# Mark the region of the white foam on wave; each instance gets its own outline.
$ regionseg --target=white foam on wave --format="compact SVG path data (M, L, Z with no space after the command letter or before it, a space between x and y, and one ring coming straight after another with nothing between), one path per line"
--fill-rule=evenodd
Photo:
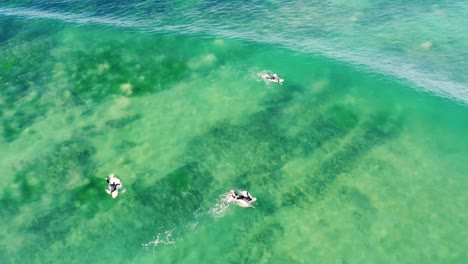
M222 218L226 213L230 207L231 203L228 198L229 193L221 194L214 204L207 209L202 207L199 208L193 212L194 218L183 224L179 224L169 229L163 227L159 228L163 231L157 233L152 240L141 244L145 250L152 249L154 254L156 248L160 245L175 245L180 236L184 233L190 231L198 231L203 230L208 222L212 219L218 220Z
M175 241L172 236L173 232L174 232L175 228L167 230L166 230L157 234L155 237L155 239L150 241L146 243L142 243L143 248L146 250L151 247L154 253L157 246L161 244L166 245L174 245Z
M145 20L128 17L124 19L107 17L98 17L82 14L50 12L27 8L0 8L0 15L22 17L28 19L50 19L79 24L96 24L117 27L133 28L150 32L172 32L183 34L203 33L220 37L246 40L254 42L275 44L287 48L307 53L318 54L341 61L345 62L369 72L387 75L409 84L418 90L424 92L429 92L441 97L453 100L460 103L468 104L468 85L450 79L444 74L427 71L419 66L395 57L381 56L372 50L348 51L337 44L332 44L325 41L308 37L289 37L282 34L262 34L254 30L247 30L241 31L229 26L225 27L213 25L209 22L199 24L191 23L172 25L165 25L159 20Z
M227 32L218 29L210 28L210 33L217 35L223 35L227 37L242 38L249 41L275 44L304 53L319 54L329 58L344 62L369 72L391 76L397 80L401 81L410 85L414 88L422 92L429 92L441 97L455 101L459 103L468 104L468 85L450 79L442 73L433 73L425 71L414 64L411 64L395 57L381 56L375 51L362 50L360 51L347 52L345 48L340 48L316 39L305 39L301 40L288 38L284 38L280 36L267 36L257 35L253 36L249 33L245 34L242 32L235 33L231 31ZM367 54L373 54L371 57Z
M64 13L43 11L34 9L26 8L0 8L0 14L7 16L12 16L23 17L29 19L46 19L59 20L65 22L80 24L94 24L114 26L123 27L136 27L139 25L134 21L116 19L101 17L95 17L70 13Z
M229 208L231 204L228 199L227 196L228 198L229 193L225 193L221 195L220 196L215 204L208 210L208 214L212 216L213 218L218 219L222 218L225 215Z
M157 23L161 22L156 19L149 21L142 20L130 17L123 19L118 18L101 16L97 17L92 15L71 13L69 12L64 13L44 11L31 8L4 8L0 7L0 15L7 16L21 17L27 19L33 20L34 19L42 19L57 20L63 22L81 25L102 25L112 27L139 29L154 32L177 32L183 28L187 28L187 25L162 25Z

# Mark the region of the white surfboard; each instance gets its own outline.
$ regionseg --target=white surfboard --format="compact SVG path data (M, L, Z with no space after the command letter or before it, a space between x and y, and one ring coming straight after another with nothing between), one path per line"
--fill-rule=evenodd
M232 189L228 194L226 200L226 201L230 203L234 203L241 207L251 207L256 208L251 204L256 201L256 198L251 196L247 191L241 191L238 193L242 195L245 197L249 197L252 199L249 201L241 199L237 199L233 196L235 196L235 193Z
M114 174L110 174L109 177L108 189L106 189L106 192L110 195L111 195L114 200L117 196L118 196L119 192L122 188L123 187L120 179L116 178ZM110 184L119 184L114 192L112 192Z
M255 207L251 204L255 201L256 201L256 197L255 199L253 196L251 201L239 200L237 200L235 201L238 206L243 207Z
M274 82L282 84L284 81L284 79L283 79L278 76L278 78L273 78L275 79L271 78L271 76L270 75L266 73L262 73L261 76L264 80L270 82Z

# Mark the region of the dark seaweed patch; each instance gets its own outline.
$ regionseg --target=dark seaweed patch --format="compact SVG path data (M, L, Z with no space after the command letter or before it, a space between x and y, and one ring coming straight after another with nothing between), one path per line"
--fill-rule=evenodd
M344 137L357 123L357 117L351 112L347 113L346 124L344 125L337 120L336 119L332 111L332 117L327 116L329 115L320 114L313 120L295 137L291 139L300 151L301 154L305 156L311 155L315 150L331 140ZM351 119L354 122L350 122Z
M18 31L20 31L23 25L17 22L17 20L13 18L9 17L4 17L0 18L0 44L7 41L16 35Z
M319 112L313 107L308 106L314 102L300 101L305 105L286 111L289 102L301 96L300 91L293 96L276 94L274 99L264 101L268 105L264 111L254 114L235 124L224 121L217 123L205 134L191 142L184 158L188 161L195 160L204 166L208 171L215 170L218 162L228 162L234 169L234 175L228 184L232 186L238 186L249 189L254 188L267 196L281 196L281 206L301 206L306 202L311 202L324 196L330 187L334 186L339 177L351 171L361 158L372 149L395 137L399 132L401 126L399 118L386 113L382 113L371 116L368 121L362 122L354 110L348 106L340 105L333 105L323 111ZM308 172L309 177L282 193L277 193L269 190L277 190L276 186L287 180L285 177L273 178L272 175L281 175L278 171L288 162L295 159L309 157L318 149L330 142L338 143L344 141L332 154L323 160L319 166ZM283 126L287 129L291 127L296 128L293 134L284 133ZM279 206L272 203L269 207L269 212ZM350 132L355 132L349 137Z
M287 206L285 207L292 206L302 206L302 204L297 202L306 200L308 195L303 191L302 192L302 188L295 186L294 188L293 186L291 191L285 194L285 193L278 194L276 195L281 197L280 204L281 202L281 206Z
M22 131L34 122L34 121L39 115L35 112L31 112L27 113L21 110L17 110L13 116L4 118L3 122L3 136L7 142L11 142L17 139Z
M81 39L83 45L93 47L86 50L71 49L65 56L57 58L61 63L68 79L70 90L75 95L83 102L90 101L99 102L111 95L119 94L129 96L137 96L160 91L170 88L170 84L181 80L189 71L185 63L187 59L171 47L163 43L165 39L161 39L156 46L150 39L134 36L129 33L125 36L134 38L110 39L102 39L99 34L91 30L89 33L90 39Z
M313 171L307 179L303 188L298 192L308 193L306 201L310 201L314 199L321 199L327 191L337 180L340 175L350 172L362 157L372 149L380 145L394 137L399 133L399 122L388 118L382 118L382 115L377 115L368 122L362 125L363 132L355 136L351 142L343 146L338 150L329 158L323 161L318 169ZM292 195L297 193L298 189L295 189Z
M45 84L49 78L51 70L50 55L50 51L55 44L52 38L42 37L43 33L35 31L40 31L40 27L38 26L28 30L27 34L23 31L14 35L9 41L12 41L15 46L2 52L0 62L0 78L3 87L0 90L0 95L4 104L2 106L2 126L3 136L7 142L11 142L17 139L22 131L29 126L38 118L46 113L48 107L40 99L42 95ZM32 34L36 37L27 36ZM5 116L5 112L10 113Z
M142 115L138 114L133 115L127 116L121 118L109 120L104 123L108 126L114 128L121 128L127 125L132 122L133 122L141 118Z
M3 203L9 205L18 205L33 202L39 200L45 187L54 186L51 190L60 193L64 186L67 182L67 178L71 172L86 176L94 169L90 159L96 150L86 141L78 138L74 138L57 145L57 147L43 159L38 159L26 164L23 168L16 173L14 183L17 187L19 194L13 195L13 190L6 190L2 200ZM34 178L34 184L30 183ZM12 210L8 213L14 213ZM10 208L7 205L6 209Z
M333 107L326 113L329 117L330 122L336 126L344 130L353 128L357 123L358 119L356 115L351 111L342 106L337 105Z
M342 202L347 203L351 203L357 208L362 211L368 211L373 212L375 211L375 207L373 206L371 201L368 196L367 196L361 192L357 189L352 187L347 187L345 186L340 189L339 193L339 197Z
M15 104L18 100L26 95L36 87L40 87L37 82L43 82L47 77L46 73L50 71L50 65L46 63L49 57L49 53L53 44L49 39L37 39L33 42L27 42L10 50L3 52L0 62L0 67L2 70L0 73L1 78L5 88L0 90L4 100L7 105ZM33 71L30 69L38 69Z
M35 235L23 245L18 256L36 254L47 249L50 243L64 238L72 226L72 220L77 212L78 205L87 203L88 199L96 198L97 192L97 185L91 182L90 177L94 168L91 157L95 153L95 149L85 140L78 138L74 138L57 145L53 151L44 157L25 164L22 169L16 172L13 184L18 187L9 186L0 199L2 215L7 219L14 218L20 206L31 206L39 203L44 195L53 198L56 205L52 210L45 208L23 224L22 228ZM83 186L71 190L67 185L70 177L80 177L79 181L89 181ZM89 206L76 217L92 217L97 208Z
M257 219L254 221L248 217L242 222L250 227L243 227L251 231L247 233L237 241L236 245L231 248L235 249L227 256L228 263L249 263L257 261L268 256L268 261L276 260L275 256L275 252L272 251L270 247L278 241L281 240L284 235L284 227L279 223L270 219ZM249 243L242 243L242 241L249 241ZM251 224L248 223L255 223L255 227Z
M137 201L146 207L151 208L151 211L161 216L155 220L156 226L170 226L176 223L181 219L192 213L200 207L205 197L206 190L210 190L213 179L212 175L195 163L191 163L183 166L165 176L154 185L148 186L144 186L142 182L137 181L132 187L136 195Z
M186 158L198 160L203 160L209 157L214 156L221 160L229 161L235 167L240 179L244 180L253 175L268 173L279 169L285 161L285 158L292 150L287 138L280 133L275 124L276 120L281 117L280 109L272 107L260 113L252 115L247 122L240 124L230 124L226 122L221 122L217 124L206 134L192 142L187 153ZM216 164L207 164L208 160L204 164L210 167ZM242 154L238 153L240 149L244 152Z
M225 121L219 122L206 134L192 142L187 153L187 158L198 160L206 159L205 166L214 166L207 157L215 157L219 160L229 161L236 169L238 176L236 181L246 184L250 176L257 175L268 175L273 174L287 162L296 157L302 157L310 155L313 151L329 140L344 137L357 123L357 117L353 112L337 106L330 109L329 113L309 116L310 121L294 136L288 136L284 134L278 124L282 123L286 120L297 118L293 115L283 113L282 104L266 108L263 112L252 115L241 124L230 124ZM258 183L264 180L255 176L255 182ZM282 101L286 103L292 99Z
M83 136L87 137L91 136L95 136L104 134L104 132L103 130L99 130L95 125L89 125L82 127L77 133Z
M371 219L376 211L375 207L372 204L370 198L356 188L344 186L339 191L339 198L342 203L350 205L353 210L351 219L357 227L361 232L367 232L372 223Z
M127 151L137 146L138 144L135 142L127 140L124 140L119 144L115 146L116 151L120 153L126 152Z

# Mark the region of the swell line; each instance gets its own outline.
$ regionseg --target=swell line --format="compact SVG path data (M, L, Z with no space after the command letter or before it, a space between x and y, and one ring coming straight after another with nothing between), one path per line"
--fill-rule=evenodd
M102 18L92 17L70 13L63 13L49 12L31 9L8 8L0 8L0 15L22 17L28 19L45 19L58 20L64 22L79 24L94 24L111 26L122 27L136 27L138 26L135 22L131 21L125 21L116 19L108 18Z
M419 91L426 92L463 104L468 104L468 88L466 84L451 80L446 75L426 72L416 66L397 58L380 56L373 51L364 50L349 52L335 44L331 45L325 41L317 39L301 37L290 38L280 34L276 35L251 31L245 31L228 26L221 26L205 20L201 22L171 25L164 24L163 20L155 18L151 20L137 19L130 17L125 18L99 17L69 13L61 13L21 8L0 8L0 15L20 17L31 20L38 19L47 19L82 25L101 25L113 27L130 28L155 33L200 34L206 34L228 38L239 39L259 43L274 44L286 48L304 53L317 54L353 65L359 69L369 72L386 75L405 83Z

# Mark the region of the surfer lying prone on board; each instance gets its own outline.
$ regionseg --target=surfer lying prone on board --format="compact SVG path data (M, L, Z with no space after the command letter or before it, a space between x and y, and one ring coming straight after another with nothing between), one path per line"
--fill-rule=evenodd
M118 194L118 190L122 188L122 184L120 179L117 178L114 174L110 174L109 178L106 178L106 180L108 184L108 189L105 191L110 195L115 199L116 198Z
M276 82L282 84L284 81L285 80L281 78L275 73L272 75L266 74L268 73L263 73L262 76L265 80L273 82Z
M240 191L238 195L234 190L230 190L230 192L228 196L228 201L231 202L236 202L239 206L244 207L254 207L251 203L255 202L256 200L256 198L251 196L249 192L247 191Z

